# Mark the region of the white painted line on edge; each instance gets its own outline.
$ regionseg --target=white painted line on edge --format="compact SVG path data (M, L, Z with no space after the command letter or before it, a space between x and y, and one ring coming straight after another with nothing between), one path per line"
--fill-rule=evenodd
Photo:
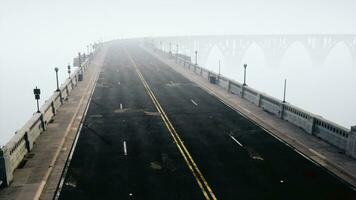
M243 147L243 146L236 138L231 135L229 135L231 139L235 141L239 146Z
M123 106L120 102L120 108L122 111L123 107Z
M191 101L195 106L199 106L198 105L195 101L191 99Z
M312 153L325 160L326 159L325 156L324 156L317 152L313 149L312 148L308 148L308 150L312 152Z
M123 144L124 151L124 155L127 156L127 152L126 141L124 141Z

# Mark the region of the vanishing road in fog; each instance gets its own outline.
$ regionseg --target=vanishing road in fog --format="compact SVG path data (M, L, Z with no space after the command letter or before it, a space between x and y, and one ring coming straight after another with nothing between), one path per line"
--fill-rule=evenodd
M114 42L109 49L100 75L71 161L60 193L59 199L206 199L350 199L355 196L355 192L344 183L288 146L273 137L264 130L179 74L137 45L129 42Z

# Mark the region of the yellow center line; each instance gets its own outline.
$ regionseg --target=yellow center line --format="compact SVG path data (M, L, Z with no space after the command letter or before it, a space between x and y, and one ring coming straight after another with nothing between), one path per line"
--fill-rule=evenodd
M211 188L202 174L197 165L190 154L180 138L177 132L168 118L162 107L149 86L143 76L132 57L130 55L124 47L125 52L127 55L130 61L136 70L137 73L140 79L148 93L151 99L159 113L162 119L170 133L175 143L189 168L198 184L204 195L207 200L211 200L209 199L215 200L217 199Z

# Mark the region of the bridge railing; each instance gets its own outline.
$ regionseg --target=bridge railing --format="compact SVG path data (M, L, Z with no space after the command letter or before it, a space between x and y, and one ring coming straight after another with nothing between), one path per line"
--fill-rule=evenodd
M233 80L231 80L221 75L204 68L201 66L191 63L190 59L183 59L182 56L176 56L175 54L169 53L156 49L156 51L160 52L165 56L175 59L177 63L188 68L201 76L207 79L212 76L216 77L217 81L216 84L225 89L229 92L237 95L261 108L267 112L276 116L302 129L307 133L315 136L337 147L351 157L356 158L356 127L352 127L351 130L325 119L320 116L313 114L298 107L282 101L280 99L273 97Z
M34 113L32 117L26 123L23 127L16 131L15 135L3 146L1 146L0 153L0 178L1 186L8 186L13 179L13 174L14 170L27 162L26 155L32 150L36 140L40 135L55 118L57 111L61 105L63 105L65 101L72 91L77 84L79 79L79 74L84 72L87 68L90 62L92 55L88 57L82 62L80 67L72 73L60 87L59 91L55 91L53 95L40 107L40 113Z

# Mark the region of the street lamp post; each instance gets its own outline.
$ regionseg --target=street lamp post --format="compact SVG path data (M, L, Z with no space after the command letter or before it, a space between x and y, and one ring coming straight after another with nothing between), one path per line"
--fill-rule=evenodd
M248 85L246 83L246 72L247 64L244 64L244 81L243 86L244 86Z
M219 58L218 72L219 78L220 76L220 74L221 62Z
M78 67L81 67L81 53L79 51L78 56Z
M56 68L54 69L56 73L56 79L57 87L56 91L58 91L59 93L60 89L59 91L59 86L58 73L59 70L58 67L54 67Z
M285 101L286 99L286 89L287 79L285 79L284 84L284 90L283 103L287 102Z
M176 44L176 62L178 62L178 54L179 46L180 45Z
M197 57L198 51L196 49L195 54L195 65L197 65Z
M71 67L68 63L68 66L67 66L69 78L70 78L71 71Z

